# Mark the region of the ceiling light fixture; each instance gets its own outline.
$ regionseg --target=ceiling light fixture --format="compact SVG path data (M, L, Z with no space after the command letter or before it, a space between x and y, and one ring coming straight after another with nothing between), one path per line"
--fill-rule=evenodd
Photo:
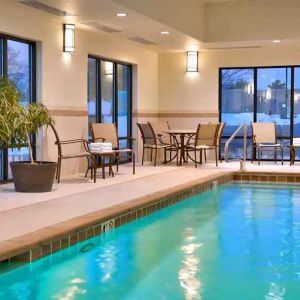
M171 33L168 31L161 31L161 35L169 35Z
M115 16L120 17L126 17L129 15L126 13L120 12L115 14L117 15Z
M273 43L280 43L282 41L280 40L273 40Z

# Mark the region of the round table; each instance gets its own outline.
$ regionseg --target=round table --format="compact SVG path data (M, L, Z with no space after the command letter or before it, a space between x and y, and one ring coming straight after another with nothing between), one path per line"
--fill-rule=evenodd
M180 141L178 144L180 145L180 150L179 165L181 166L183 161L186 161L184 156L185 144L185 139L186 137L189 138L195 135L196 134L196 130L194 129L175 129L171 130L168 130L162 131L167 134L168 134L173 137L178 141L177 138L179 135Z

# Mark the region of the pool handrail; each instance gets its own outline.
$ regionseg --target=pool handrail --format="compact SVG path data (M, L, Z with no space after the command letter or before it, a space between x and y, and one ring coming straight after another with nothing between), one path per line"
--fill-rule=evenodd
M228 162L228 156L229 146L230 144L240 131L243 129L243 159L244 163L246 161L247 149L247 127L245 123L242 123L231 136L226 142L225 144L224 155L225 161Z

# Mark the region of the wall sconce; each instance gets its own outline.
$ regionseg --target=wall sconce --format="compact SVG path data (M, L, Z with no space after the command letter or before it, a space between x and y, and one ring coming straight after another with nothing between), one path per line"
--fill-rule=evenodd
M186 71L189 72L198 72L198 51L188 51L187 54L187 58Z
M64 31L64 42L63 44L64 52L68 53L73 54L75 50L75 25L73 24L65 24L63 25Z

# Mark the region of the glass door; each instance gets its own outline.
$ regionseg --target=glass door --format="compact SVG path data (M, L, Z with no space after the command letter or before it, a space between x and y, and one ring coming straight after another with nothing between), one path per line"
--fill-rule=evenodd
M24 106L28 105L30 103L35 101L35 43L17 38L10 37L0 34L0 76L5 76L14 81L15 84L20 91L22 96L21 101ZM9 163L14 161L29 160L29 155L27 147L25 145L19 149L0 149L0 181L11 179L12 176ZM34 145L34 136L32 140Z
M272 68L257 68L257 122L276 122L277 136L280 142L283 138L284 145L288 146L290 142L291 130L291 67L276 67ZM271 159L273 155L272 151L264 151L263 156L264 159ZM289 149L286 147L285 158L289 160Z
M94 122L109 123L115 123L117 127L119 137L120 137L120 149L131 148L131 142L129 138L131 135L131 108L132 110L131 93L132 80L131 73L131 65L118 62L110 61L92 56L89 56L88 61L88 106L89 124ZM127 154L124 154L121 159L124 162L128 160Z
M120 139L120 148L123 149L127 148L131 148L131 141L129 140L130 134L131 112L130 108L131 104L131 68L128 66L120 64L117 64L117 120L118 132ZM127 154L124 154L123 159L127 160Z
M100 66L101 72L100 80L101 102L101 122L104 123L112 123L115 121L114 116L114 74L115 70L114 65L112 62L106 61L101 61L101 68Z

